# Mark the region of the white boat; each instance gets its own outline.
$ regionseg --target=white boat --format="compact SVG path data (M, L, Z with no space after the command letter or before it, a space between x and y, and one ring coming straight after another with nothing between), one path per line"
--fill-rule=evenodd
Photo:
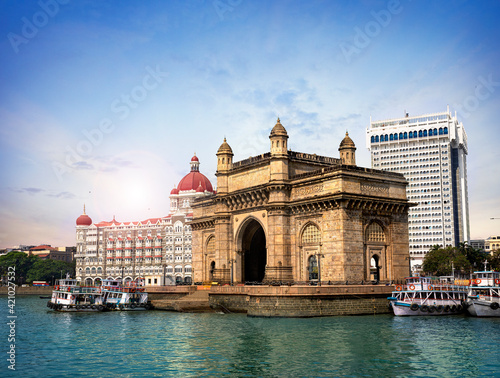
M121 280L103 280L102 285L102 292L106 308L113 310L133 311L134 310L147 310L152 308L152 306L148 299L148 294L145 290L143 285L140 282L128 281L123 286Z
M391 307L395 316L426 316L449 315L459 314L464 311L465 303L467 296L467 286L461 282L456 284L452 277L423 277L417 276L406 278L406 284L402 285L396 285L396 291L392 291L392 296L388 298Z
M65 278L56 280L56 284L53 289L51 299L47 302L47 307L57 311L72 312L96 312L103 311L106 309L100 287L88 286L81 286L76 279Z
M473 273L467 299L467 311L470 315L480 317L500 317L500 272L486 271L478 271Z

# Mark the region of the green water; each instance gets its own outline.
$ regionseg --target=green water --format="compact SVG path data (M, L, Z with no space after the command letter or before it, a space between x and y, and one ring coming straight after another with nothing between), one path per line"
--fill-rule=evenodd
M17 297L15 309L15 348L16 372L8 369L9 335L7 298L0 298L0 349L4 357L0 363L0 377L116 377L168 376L191 377L419 377L489 377L500 376L500 319L479 319L462 316L446 317L418 317L398 318L386 315L299 319L252 318L235 314L189 314L162 312L58 313L47 310L46 301L35 296Z

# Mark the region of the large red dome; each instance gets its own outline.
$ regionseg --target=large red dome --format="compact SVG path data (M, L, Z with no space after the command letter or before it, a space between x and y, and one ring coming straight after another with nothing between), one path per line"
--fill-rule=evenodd
M211 183L208 178L198 171L192 171L185 176L185 177L181 179L177 187L178 191L182 191L197 190L200 185L204 191L214 192Z
M213 193L213 189L211 183L208 178L199 172L199 159L194 155L190 162L191 167L191 171L187 175L182 178L177 187L178 192L183 191L189 191L193 190L198 192L202 192L207 191Z

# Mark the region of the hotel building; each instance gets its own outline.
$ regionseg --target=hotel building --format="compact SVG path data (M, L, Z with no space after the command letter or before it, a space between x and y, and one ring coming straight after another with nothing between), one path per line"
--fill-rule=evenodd
M425 255L433 245L454 246L470 239L467 182L467 137L463 124L458 121L456 115L452 116L448 108L447 112L410 117L407 113L404 118L371 121L366 134L366 144L371 153L372 168L401 173L405 176L409 183L407 190L407 199L419 205L410 208L408 216L410 257L413 270L419 270Z
M106 278L128 281L139 279L144 280L146 285L164 285L184 283L192 283L192 269L191 226L187 223L192 220L192 202L197 198L214 195L214 191L210 182L199 170L199 159L194 155L190 162L191 170L170 193L170 211L168 216L133 222L120 222L116 220L93 223L91 218L85 212L76 220L76 278L87 285L94 285Z

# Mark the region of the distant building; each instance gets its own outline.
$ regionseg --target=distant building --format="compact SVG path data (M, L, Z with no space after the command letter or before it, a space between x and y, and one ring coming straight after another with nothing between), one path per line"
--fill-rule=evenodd
M340 144L338 158L298 152L288 150L288 132L278 119L270 134L269 152L233 163L233 151L225 139L217 152L217 193L195 201L193 205L193 261L195 282L243 283L248 282L314 282L359 283L373 280L388 282L409 275L408 232L408 207L412 205L406 199L407 182L402 174L355 166L355 144L347 134Z
M131 222L119 222L114 219L108 222L93 223L90 217L84 212L77 220L76 232L77 252L76 278L90 285L99 283L104 279L121 279L125 281L144 279L147 285L166 285L192 282L192 263L191 226L187 223L192 220L192 201L197 198L213 195L214 191L210 182L199 170L199 159L194 155L190 162L191 170L170 193L170 211L167 216Z
M418 202L418 206L409 209L409 238L412 269L419 270L425 255L434 245L455 246L470 239L468 194L467 189L467 137L463 124L458 122L456 115L453 117L449 111L446 112L409 117L407 113L404 118L371 121L367 133L366 144L371 153L371 163L373 168L404 174L409 183L406 190L409 201Z
M500 249L500 236L491 236L485 240L484 247L484 251L488 253L492 253L497 250Z
M470 240L468 244L473 248L478 250L483 251L485 250L485 240L483 239L477 239L475 240Z
M56 248L49 245L38 245L40 246L33 247L28 250L28 255L34 255L39 257L42 259L49 259L63 261L68 262L72 262L73 260L75 248L73 247L60 247Z

